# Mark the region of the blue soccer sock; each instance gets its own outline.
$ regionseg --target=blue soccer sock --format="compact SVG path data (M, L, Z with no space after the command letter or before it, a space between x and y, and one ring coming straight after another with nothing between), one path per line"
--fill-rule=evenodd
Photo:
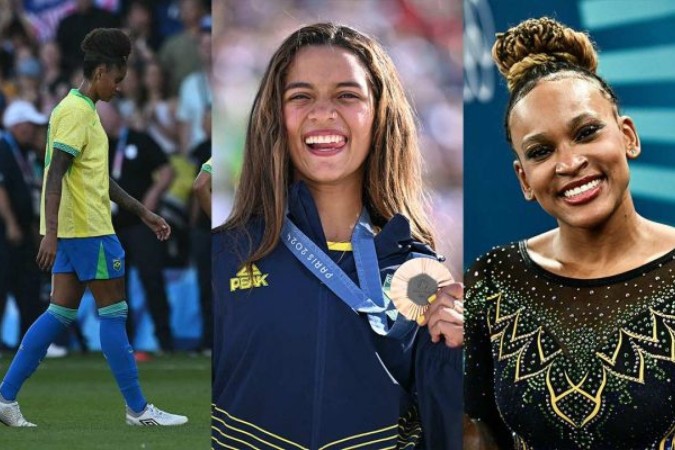
M129 343L125 327L128 308L126 302L121 301L110 306L98 309L100 320L100 335L101 347L127 405L133 412L142 412L147 404L140 387L137 368L132 347Z
M77 317L77 309L66 308L51 303L48 308L33 324L27 331L13 360L0 386L0 395L7 401L15 401L17 395L23 384L34 372L45 355L49 346L59 334L69 326Z

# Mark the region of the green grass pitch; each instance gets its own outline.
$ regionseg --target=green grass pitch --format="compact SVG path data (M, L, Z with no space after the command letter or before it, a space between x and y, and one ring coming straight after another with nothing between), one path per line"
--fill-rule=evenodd
M102 353L92 353L87 355L75 355L60 359L46 359L31 378L25 383L18 399L25 417L39 426L37 428L17 429L0 425L0 449L7 450L127 450L187 450L210 449L210 396L211 390L210 357L192 357L182 354L160 356L138 365L142 389L148 401L163 410L188 416L190 422L180 427L134 427L126 425L124 403ZM4 375L13 355L4 354L0 361L0 376Z

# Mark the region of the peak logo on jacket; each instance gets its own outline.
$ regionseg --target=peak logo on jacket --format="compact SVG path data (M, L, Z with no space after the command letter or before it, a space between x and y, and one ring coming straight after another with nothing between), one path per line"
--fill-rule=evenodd
M263 274L256 265L252 264L250 273L245 266L239 271L237 272L236 277L230 278L230 293L240 289L243 290L248 289L268 286L267 278L269 274Z

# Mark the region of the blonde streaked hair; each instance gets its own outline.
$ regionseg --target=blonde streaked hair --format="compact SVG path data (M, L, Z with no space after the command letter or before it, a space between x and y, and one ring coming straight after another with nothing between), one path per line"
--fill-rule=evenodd
M497 33L495 43L492 49L492 57L498 69L506 81L510 96L504 120L505 133L508 143L512 145L509 123L510 113L517 102L524 97L541 81L572 77L580 78L596 85L607 99L615 106L617 114L619 110L618 98L606 81L597 74L598 56L596 49L588 34L573 29L549 17L528 19L502 33Z

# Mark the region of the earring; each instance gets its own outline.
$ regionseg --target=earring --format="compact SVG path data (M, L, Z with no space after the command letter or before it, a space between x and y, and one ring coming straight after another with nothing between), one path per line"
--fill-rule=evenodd
M527 189L524 193L524 196L527 201L532 201L534 197L532 192L531 189Z
M629 149L628 152L630 156L634 157L638 156L639 152L639 149L636 147L632 147L634 148Z

